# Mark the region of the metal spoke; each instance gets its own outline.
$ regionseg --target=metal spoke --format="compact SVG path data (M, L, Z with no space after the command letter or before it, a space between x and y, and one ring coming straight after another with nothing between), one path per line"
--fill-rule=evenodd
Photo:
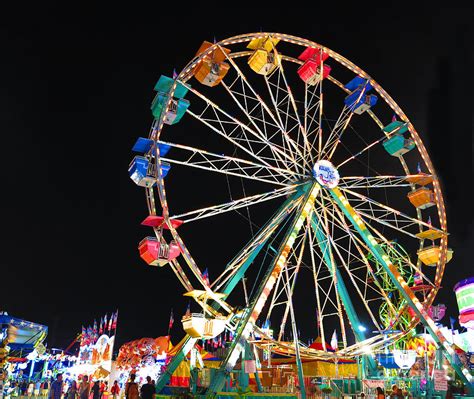
M172 219L178 219L183 221L186 223L218 215L245 207L251 206L294 193L299 185L297 185L287 187L273 190L273 191L233 200L226 203L216 205L190 211L169 217Z
M419 177L429 177L429 175L413 174L415 175L393 176L389 175L381 176L345 176L340 178L339 186L342 188L347 188L352 189L361 188L365 189L370 188L388 188L411 187L412 183L409 182L408 179L413 179Z
M205 124L209 127L214 127L217 132L226 137L232 138L234 141L239 138L235 133L237 125L241 130L239 133L246 133L252 136L254 140L253 143L268 148L272 151L278 152L282 157L286 158L290 166L294 166L294 160L290 155L285 152L283 148L274 143L270 142L263 134L253 129L228 113L215 103L197 90L186 83L182 83L187 89L206 103L212 110L218 120L205 119L205 118L201 116L205 111L199 116L188 109L186 112L190 114ZM219 115L228 119L224 122L228 124L231 122L234 128L232 137L231 132L226 132L223 125L223 121L220 120ZM258 157L257 153L263 149L261 148L256 152L250 144L247 148L254 156ZM219 127L214 126L211 122L217 123Z
M204 150L178 144L161 141L157 143L168 145L182 153L182 159L163 157L161 160L168 163L177 164L219 173L263 182L288 187L290 184L290 180L294 180L295 174L290 172L288 175L286 170L282 170L277 168L259 164L238 158L212 153Z
M410 236L417 239L419 238L414 234L406 230L406 229L412 226L418 226L418 232L420 227L425 227L436 231L445 234L442 230L435 227L421 220L409 216L404 213L370 198L366 196L343 187L340 187L340 190L357 198L348 199L348 201L353 203L354 208L362 215Z
M332 203L333 212L333 218L337 213L337 219L335 218L336 223L338 223L340 228L348 234L351 240L351 243L356 249L359 254L358 261L362 261L364 265L363 267L370 275L374 277L374 283L378 289L375 289L372 285L368 284L367 279L363 279L353 274L353 269L350 268L348 262L345 262L339 250L337 250L339 257L351 280L351 281L368 312L376 328L380 331L379 323L368 305L367 288L371 289L385 301L395 314L396 312L395 307L382 288L372 269L372 268L365 255L369 250L363 242L352 230L353 228L348 225L340 209ZM365 286L364 293L360 290L359 285L356 281L357 280ZM337 248L337 245L331 239L333 247ZM361 250L364 246L365 251Z
M306 130L301 121L294 96L288 84L284 70L283 65L280 61L277 69L273 72L271 76L265 76L266 85L281 124L283 127L283 122L279 114L283 114L285 117L284 131L288 133L298 128L298 138L301 134L303 137L303 145L299 146L299 139L296 142L290 141L288 145L292 145L300 157L299 159L310 169L313 162L310 145L307 138ZM290 119L295 123L293 127L288 128L288 120ZM273 83L271 79L275 76L277 76L277 82ZM307 153L311 158L311 162L308 163L306 155ZM284 96L282 99L279 92L283 92ZM286 110L281 108L286 104ZM293 110L294 116L290 112L291 108ZM280 83L282 79L284 86Z
M227 60L233 67L246 87L251 91L255 98L261 105L262 109L265 110L270 117L273 121L279 128L284 139L288 143L289 147L291 147L302 157L302 155L298 147L297 143L294 142L288 134L288 133L282 124L280 119L273 114L269 106L265 102L262 98L254 89L242 71L235 62L232 58L226 55ZM300 165L296 162L295 167L297 167ZM307 161L302 158L303 163Z
M237 105L244 113L249 121L259 133L263 137L269 142L269 138L267 130L267 122L263 119L259 119L256 115L252 115L255 110L259 108L258 105L249 110L248 103L248 97L245 93L240 95L244 98L244 105L239 101L234 93L231 88L225 84L225 82L220 83L227 91L231 97ZM270 146L270 149L279 162L278 164L282 163L287 166L288 159L283 159L281 153L275 150L276 146ZM264 131L261 130L255 121L259 121L263 123ZM289 154L293 164L297 164L296 160L291 152ZM263 114L261 118L264 118ZM234 82L232 85L236 84Z
M337 165L337 169L341 167L352 160L356 159L358 157L375 146L376 145L380 143L388 137L384 136L369 144L364 148L355 154L346 159Z
M320 154L320 159L326 159L330 160L344 132L349 124L352 117L353 113L350 108L345 105L344 106L338 118L327 139L323 145Z
M288 203L281 208L267 224L239 253L227 266L221 275L217 277L215 281L212 283L211 287L215 287L215 291L220 291L229 280L234 276L238 274L240 270L248 259L251 258L252 254L257 252L258 248L266 242L266 241L274 232L287 216L298 206L302 200L302 196L299 196L291 200L291 198Z
M339 144L343 135L349 124L354 113L352 107L344 105L343 109L323 148L323 153L325 153L325 157L330 160L331 159ZM367 80L364 87L361 91L355 103L359 102L365 93L365 87L368 83L368 80Z

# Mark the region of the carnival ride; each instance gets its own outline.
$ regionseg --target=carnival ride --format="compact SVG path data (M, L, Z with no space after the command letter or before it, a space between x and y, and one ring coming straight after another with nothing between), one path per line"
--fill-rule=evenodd
M201 313L188 314L182 321L188 335L156 386L159 391L198 339L209 339L229 329L235 336L205 394L219 392L239 359L255 359L255 347L294 358L300 382L304 379L302 362L317 359L336 361L348 358L365 358L368 373L375 373L376 365L372 353L388 347L404 349L403 343L420 320L449 360L455 354L428 313L439 289L445 268L453 253L448 247L445 207L438 177L417 131L399 106L371 76L339 54L315 42L286 34L261 32L236 36L214 43L204 42L188 64L171 78L162 75L155 87L156 94L151 107L154 118L148 137L140 137L132 148L137 154L129 166L130 179L145 189L149 215L141 224L152 228L154 235L140 241L139 254L147 264L171 268L188 295L202 308ZM210 282L207 267L216 263L211 250L201 252L199 262L191 255L192 239L181 238L195 222L213 245L248 242L224 267L209 267L218 276ZM193 190L192 201L180 199L174 178L167 177L172 165L176 167L175 176L185 176L177 170L192 170L194 180L202 179L202 190ZM236 236L242 231L229 225L227 232L213 230L222 214L248 219L251 233L245 238ZM322 341L321 350L303 344L300 338L301 318L312 318ZM329 352L325 340L336 327L342 339ZM452 365L467 384L473 380L468 370ZM273 335L260 326L267 322L276 327ZM300 396L305 397L305 384L300 384ZM242 194L235 199L236 183ZM235 293L241 283L245 294ZM227 186L230 199L224 199Z

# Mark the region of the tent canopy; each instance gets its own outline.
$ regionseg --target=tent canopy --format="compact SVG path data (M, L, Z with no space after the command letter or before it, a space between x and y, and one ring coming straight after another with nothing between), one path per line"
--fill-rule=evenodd
M32 350L38 342L42 342L46 338L48 330L46 326L13 317L4 312L0 312L0 323L2 330L6 329L8 335L9 345L12 350Z

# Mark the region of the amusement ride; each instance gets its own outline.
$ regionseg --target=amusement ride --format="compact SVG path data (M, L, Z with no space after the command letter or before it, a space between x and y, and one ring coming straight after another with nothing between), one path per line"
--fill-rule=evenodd
M234 335L205 393L209 396L221 391L240 358L259 362L258 353L276 354L295 359L298 381L304 381L303 363L311 359L330 360L363 359L364 375L377 376L377 365L373 354L391 348L404 349L404 344L420 322L464 382L472 385L471 373L456 361L456 353L440 332L429 311L438 292L446 265L451 260L444 203L439 179L417 131L400 107L371 76L335 51L309 40L285 34L258 32L202 44L193 58L179 73L158 78L151 108L154 119L148 136L138 138L132 150L136 153L129 167L130 178L145 190L148 215L142 222L152 233L139 243L140 256L148 265L171 268L183 288L183 294L196 302L201 311L183 316L183 327L187 335L156 385L159 393L177 366L193 349L198 340L212 339L226 330ZM193 258L193 235L186 230L195 223L207 236L215 235L223 252L227 241L243 242L241 249L221 265L214 263L211 249ZM249 222L248 237L236 237L244 231L229 225L226 232L213 229L222 214ZM300 331L309 319L314 319L313 325L322 342L320 350L304 343ZM203 181L202 191L186 194L189 200L179 199L183 194L183 173ZM340 340L328 343L332 331L337 329ZM300 383L300 396L305 398L305 385Z

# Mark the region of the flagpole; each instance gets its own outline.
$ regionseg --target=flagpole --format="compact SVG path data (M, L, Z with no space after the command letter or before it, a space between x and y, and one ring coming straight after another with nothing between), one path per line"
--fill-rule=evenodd
M118 307L117 309L114 318L114 322L113 320L112 325L114 328L114 336L113 345L111 349L112 352L111 352L113 356L113 350L114 348L117 335L117 331L118 317Z
M166 350L167 354L169 349L170 343L170 332L171 328L174 323L173 307L172 309L171 307L170 317L168 327L167 338L168 336L168 342Z

